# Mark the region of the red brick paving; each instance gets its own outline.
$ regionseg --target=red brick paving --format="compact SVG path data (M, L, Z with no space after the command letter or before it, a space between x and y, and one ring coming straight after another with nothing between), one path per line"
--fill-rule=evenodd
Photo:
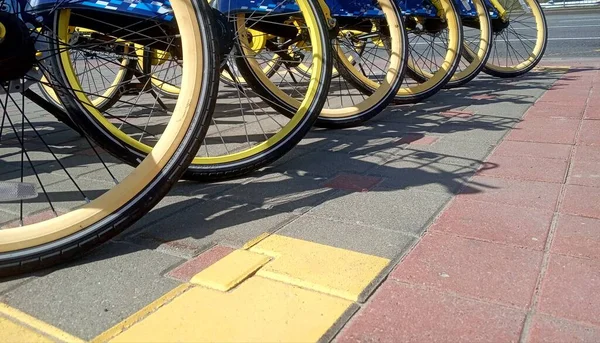
M505 307L462 298L429 290L420 289L392 281L385 281L366 308L360 312L346 328L338 335L337 342L489 342L517 342L525 317L523 312Z
M472 177L467 185L433 224L415 248L398 265L368 303L338 335L339 342L370 341L392 342L415 341L574 342L600 342L600 195L600 120L583 120L587 118L600 119L600 73L595 70L582 70L568 73L547 92L515 127L487 160L489 168ZM567 161L571 167L567 172Z
M556 90L549 90L536 102L536 106L539 103L547 103L564 105L568 105L576 107L583 107L587 103L588 97L589 92L585 91L575 93L574 95L572 91Z
M350 191L365 192L372 188L383 180L382 178L367 176L355 174L340 174L324 184L325 187L337 189L341 189Z
M543 102L545 103L537 103L529 109L525 115L525 118L537 117L550 118L558 118L577 119L581 119L583 116L585 107L585 103L578 106L570 105L564 105L557 103Z
M545 244L553 215L552 211L518 207L496 203L490 203L471 201L466 198L456 200L447 208L436 222L431 226L430 230L448 232L465 237L525 247L538 250L542 250Z
M559 319L543 315L535 315L531 332L529 342L533 343L554 342L600 342L600 327L578 323L562 319Z
M561 205L560 211L561 213L585 216L587 217L600 218L600 192L597 188L575 185L566 185L565 197Z
M577 216L566 215L562 214L559 218L557 223L555 237L551 248L551 252L586 258L600 259L600 219L588 218Z
M539 312L559 317L580 321L596 325L600 325L600 283L600 260L592 260L552 254L549 263L548 270L542 285L539 307Z
M490 243L443 234L432 233L425 236L407 257L390 275L392 279L407 282L486 300L524 308L528 306L534 291L536 280L541 267L542 256L541 252L503 245Z
M494 168L485 168L485 166L477 173L480 175L507 178L517 178L522 180L541 181L547 182L562 183L567 171L567 162L554 159L538 158L531 157L527 158L507 156L497 156L494 153L485 163L498 166Z
M554 210L560 193L561 185L553 183L515 180L482 176L476 176L471 178L467 187L456 198L466 198L470 200L489 202L500 203L516 206L530 207L547 210Z
M580 135L578 139L577 144L582 145L589 145L600 146L600 121L596 120L584 120L582 124Z
M575 149L575 158L574 156L575 161L586 161L590 162L595 161L600 162L600 146L577 146Z
M600 84L599 82L598 87L593 88L592 93L590 99L588 102L588 105L584 114L584 118L587 119L596 119L596 120L600 119Z
M587 186L594 187L600 187L600 161L595 161L587 162L589 161L575 159L572 166L567 183L571 184Z
M550 143L573 144L575 140L575 135L578 129L580 120L556 118L541 118L533 117L527 117L521 122L517 124L507 136L506 140Z
M195 275L229 254L235 249L223 246L217 245L212 248L192 259L184 263L167 273L167 276L186 282L190 280Z
M542 158L568 160L571 152L572 147L570 145L546 143L511 141L506 140L498 145L494 152L494 156L506 156ZM600 149L598 149L598 155L600 159Z
M570 91L575 92L583 93L584 92L589 93L590 89L592 89L592 85L591 82L581 82L581 80L567 81L563 80L559 80L548 90L558 90L570 92Z
M599 120L600 120L600 102L598 105L594 106L588 106L584 114L584 119Z

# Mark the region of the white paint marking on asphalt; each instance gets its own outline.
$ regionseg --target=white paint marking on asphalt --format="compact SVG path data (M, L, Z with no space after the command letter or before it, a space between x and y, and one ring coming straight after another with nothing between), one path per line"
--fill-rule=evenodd
M548 38L548 41L553 41L574 40L600 40L600 37L565 37L563 38ZM527 42L535 42L535 39L510 39L506 40L502 39L503 40L495 40L494 43L495 44L503 43L507 41L510 42L520 42L518 41ZM430 43L424 42L421 42L417 43L411 43L411 45L431 45Z
M579 28L596 27L600 27L600 25L567 25L563 26L549 26L548 29L565 28ZM512 29L516 30L530 30L533 28L529 27L517 27Z
M582 19L578 19L574 18L573 20L564 20L566 19L557 20L556 22L560 23L577 22L593 21L598 22L599 18Z
M600 37L566 37L562 38L548 38L549 41L564 40L600 40Z
M547 27L550 29L555 28L578 28L595 27L600 27L600 25L566 25L564 26L551 26Z
M548 41L554 41L573 40L600 40L600 37L566 37L564 38L548 38ZM526 42L535 42L535 39L508 39L508 42L517 42L521 41ZM493 44L497 44L506 42L506 40L495 40ZM429 44L427 43L420 43L423 44Z

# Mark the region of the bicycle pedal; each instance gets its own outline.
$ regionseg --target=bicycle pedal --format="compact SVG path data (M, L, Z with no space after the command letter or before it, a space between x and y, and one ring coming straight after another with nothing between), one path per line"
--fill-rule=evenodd
M0 202L7 202L23 200L36 198L38 195L35 184L31 183L19 182L0 182Z

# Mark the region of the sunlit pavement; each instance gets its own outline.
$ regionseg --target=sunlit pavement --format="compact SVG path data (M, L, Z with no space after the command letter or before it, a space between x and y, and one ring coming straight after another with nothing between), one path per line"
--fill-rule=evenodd
M56 269L0 282L0 341L8 341L242 341L495 341L600 341L600 277L600 176L600 61L546 61L543 67L519 79L502 80L481 76L464 88L444 91L421 105L392 107L363 127L337 131L314 130L296 149L275 164L244 179L213 184L180 183L160 205L125 233L78 261Z

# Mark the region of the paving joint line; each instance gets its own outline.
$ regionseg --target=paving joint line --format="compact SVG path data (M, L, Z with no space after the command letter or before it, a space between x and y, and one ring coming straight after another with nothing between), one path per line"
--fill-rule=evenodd
M436 230L429 233L436 235L441 235L464 239L479 242L496 244L501 246L508 247L512 247L517 249L535 252L543 252L543 249L537 249L526 246L517 245L517 244L491 240L480 238L467 236L451 232L448 232L440 230Z
M341 219L322 216L317 215L309 213L307 213L302 216L304 216L316 219L321 219L337 223L353 225L365 228L373 229L386 232L395 233L401 233L405 235L409 236L413 238L419 238L422 236L413 233L390 229L368 224L353 222Z
M550 257L550 252L554 238L557 229L558 219L560 215L560 208L565 197L568 179L573 167L575 154L578 145L577 144L585 118L582 117L577 130L574 143L571 148L569 157L567 170L563 178L563 182L556 203L551 225L544 248L540 271L537 278L534 290L519 339L519 343L527 343L530 335L533 324L533 317L537 313L537 309L541 297L542 285L548 270ZM586 100L586 109L587 109L593 87L588 92L588 97Z
M450 295L450 296L465 300L473 301L489 305L499 306L504 308L513 310L521 312L524 314L526 314L527 309L525 308L510 304L497 301L493 301L488 299L471 296L464 294L448 290L444 290L437 288L434 286L428 286L416 283L413 283L392 278L391 281L401 285L403 285L413 289L416 289L434 292L443 295Z

